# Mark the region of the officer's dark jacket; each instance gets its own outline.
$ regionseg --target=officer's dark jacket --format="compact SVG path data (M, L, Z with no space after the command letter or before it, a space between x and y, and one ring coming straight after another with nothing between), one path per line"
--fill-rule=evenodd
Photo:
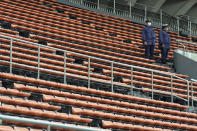
M147 42L148 45L155 45L156 41L156 36L154 30L151 26L145 26L142 31L142 36L143 42Z
M162 46L163 43L164 45L165 48L170 48L170 43L171 39L167 32L164 30L160 30L159 35L159 48L163 47Z

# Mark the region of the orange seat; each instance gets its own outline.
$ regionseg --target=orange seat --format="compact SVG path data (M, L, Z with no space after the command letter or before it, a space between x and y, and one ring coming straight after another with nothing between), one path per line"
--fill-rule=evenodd
M29 127L38 128L45 129L48 127L44 125L35 124L27 123L18 122L12 121L7 121L9 120L5 121L3 119L3 123L8 124L22 126Z
M11 126L1 125L0 126L0 130L3 131L14 131L14 130Z
M55 119L57 115L54 111L50 111L45 110L44 109L43 114L42 116L45 117Z
M106 96L110 96L119 98L132 100L135 101L139 101L157 104L161 105L165 105L167 102L158 101L154 100L147 99L136 97L124 95L119 94L115 93L101 91L99 91L95 90L94 94L101 94L101 92L102 92L102 95ZM65 88L68 89L68 87L71 89L77 90L82 88L78 88L74 86L69 86L61 84L57 84L53 82L46 82L45 80L43 84L43 82L39 82L39 85L40 84L55 87L61 88ZM38 81L42 81L41 80L37 80L32 78L27 78L21 77L20 80L23 81L27 81L31 83L38 83ZM18 76L14 75L17 77L11 77L13 76L6 73L0 73L0 76L3 77L12 79L16 79L17 78L18 80L19 76L17 75ZM170 106L174 107L174 104L176 108L178 105L178 104L171 103L167 105ZM185 106L179 105L179 109L180 108L187 109L187 107ZM86 88L86 93L89 89ZM91 93L93 93L93 90L95 89L92 89Z
M18 127L14 127L14 130L17 131L29 131L29 129L28 128Z
M31 127L29 131L42 131L42 129L33 129Z

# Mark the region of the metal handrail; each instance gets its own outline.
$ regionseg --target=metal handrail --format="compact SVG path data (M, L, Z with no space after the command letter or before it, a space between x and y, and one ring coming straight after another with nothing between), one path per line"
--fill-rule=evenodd
M40 71L46 71L50 72L64 75L64 73L59 71L55 71L50 69L40 68ZM34 69L38 69L38 67L31 66L23 64L19 64L19 63L12 62L12 66L13 64L16 65L22 66ZM10 62L9 61L1 60L0 61L1 62L10 64ZM140 89L136 87L132 86L132 89L141 90L143 89ZM185 100L186 99L184 99L179 96L177 96L173 94L170 95L172 95L177 97L178 98ZM83 79L89 80L88 79L88 78L83 77ZM151 91L152 93L152 89L148 89L149 90L147 91ZM164 94L168 94L170 93L162 93ZM73 76L71 77L75 77L76 76ZM79 76L78 76L77 77L81 77ZM147 89L146 89L143 90L147 90ZM131 73L133 73L132 71ZM70 73L69 75L71 75ZM67 74L68 76L68 73ZM132 92L131 93L132 95Z
M180 40L175 40L178 42L180 42L193 45L197 46L197 44L196 44L192 42Z
M137 69L143 70L146 71L151 71L149 72L154 71L156 73L158 73L166 75L166 71L165 73L161 71L156 70L147 68L146 67L142 67L131 65L126 64L118 62L115 62L113 61L100 58L98 58L96 57L83 54L74 52L61 49L53 47L43 45L27 41L16 38L10 37L4 35L0 35L0 37L8 39L10 39L22 42L31 44L35 45L39 47L39 46L42 47L50 49L64 52L73 54L78 55L85 57L87 57L87 60L89 56L91 59L101 60L99 61L105 61L107 63L112 63L112 62L117 65L121 65L127 67L131 67ZM175 75L172 76L174 77L181 78ZM167 73L167 75L171 76L170 75L170 74Z
M191 103L193 108L194 104L193 99L194 101L193 94L193 82L197 83L197 80L193 79L191 79L191 101L192 99Z
M182 46L184 47L184 54L187 50L187 46L183 44L181 43L183 43L196 46L197 48L197 44L191 42L180 40L176 40L178 44L178 49L180 44Z
M88 83L88 87L90 87L91 78L90 75L90 65L91 59L102 61L106 63L110 63L111 65L111 79L112 77L111 83L111 88L113 93L113 87L114 83L113 80L113 76L114 70L113 72L114 65L119 65L130 68L131 70L131 90L133 90L133 70L136 69L137 69L150 72L152 75L152 100L154 95L153 93L154 85L154 75L155 73L169 76L171 79L175 78L180 79L187 82L187 95L188 107L189 105L189 81L183 78L181 78L171 73L169 73L161 71L150 69L143 67L135 66L112 61L95 57L82 54L74 52L61 49L47 46L23 40L6 36L2 35L0 35L0 37L4 38L9 39L11 40L10 44L11 48L10 49L10 62L9 60L10 68L10 74L12 71L12 63L13 65L12 58L12 45L14 40L17 41L23 42L24 43L28 43L33 45L38 46L38 53L38 57L42 57L39 55L40 53L40 48L42 47L55 50L64 52L64 54L70 53L73 54L79 55L87 58L88 60L88 79L87 77ZM64 60L64 72L65 73L52 70L44 69L40 68L40 58L38 58L38 66L36 67L38 71L38 78L40 78L40 70L44 70L61 73L62 74L64 74L64 83L66 83L66 69L65 64L66 66L66 61ZM173 87L171 85L171 92L172 90L173 92ZM175 96L174 95L172 91L171 95L171 96ZM64 55L64 59L66 58L66 55ZM171 80L172 83L171 83L173 86L173 81ZM22 66L26 66L28 65L24 65Z
M56 127L61 128L74 130L81 131L107 131L103 129L98 129L90 127L85 127L77 125L65 124L58 123L56 122L52 122L40 120L38 120L27 118L18 117L14 116L4 115L0 114L0 119L5 120L9 120L19 122L25 123L29 123L41 125L46 125L47 127L47 131L50 131L51 126L52 127Z
M197 83L197 80L195 79L191 79L191 81L193 81Z
M185 45L180 42L182 41L176 40L178 44L178 49L180 44L182 47L183 45L184 51L183 49L183 54L185 54L186 50L186 46Z

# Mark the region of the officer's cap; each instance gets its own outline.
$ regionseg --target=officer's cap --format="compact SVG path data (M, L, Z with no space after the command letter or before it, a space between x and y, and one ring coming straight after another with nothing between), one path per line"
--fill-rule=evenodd
M146 23L151 22L150 20L147 20L145 21Z
M167 27L169 25L167 24L163 24L162 27L163 29L163 27Z

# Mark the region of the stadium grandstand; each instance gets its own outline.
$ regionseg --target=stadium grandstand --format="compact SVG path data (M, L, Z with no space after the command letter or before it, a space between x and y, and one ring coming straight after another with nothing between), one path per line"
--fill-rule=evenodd
M0 131L197 131L197 35L197 18L196 14L197 4L197 0L0 0L0 95ZM151 20L156 36L156 43L154 51L154 59L149 59L144 57L145 51L142 33L146 20ZM169 29L167 32L171 38L171 45L166 63L161 63L161 55L159 47L159 32L163 24L168 24Z

